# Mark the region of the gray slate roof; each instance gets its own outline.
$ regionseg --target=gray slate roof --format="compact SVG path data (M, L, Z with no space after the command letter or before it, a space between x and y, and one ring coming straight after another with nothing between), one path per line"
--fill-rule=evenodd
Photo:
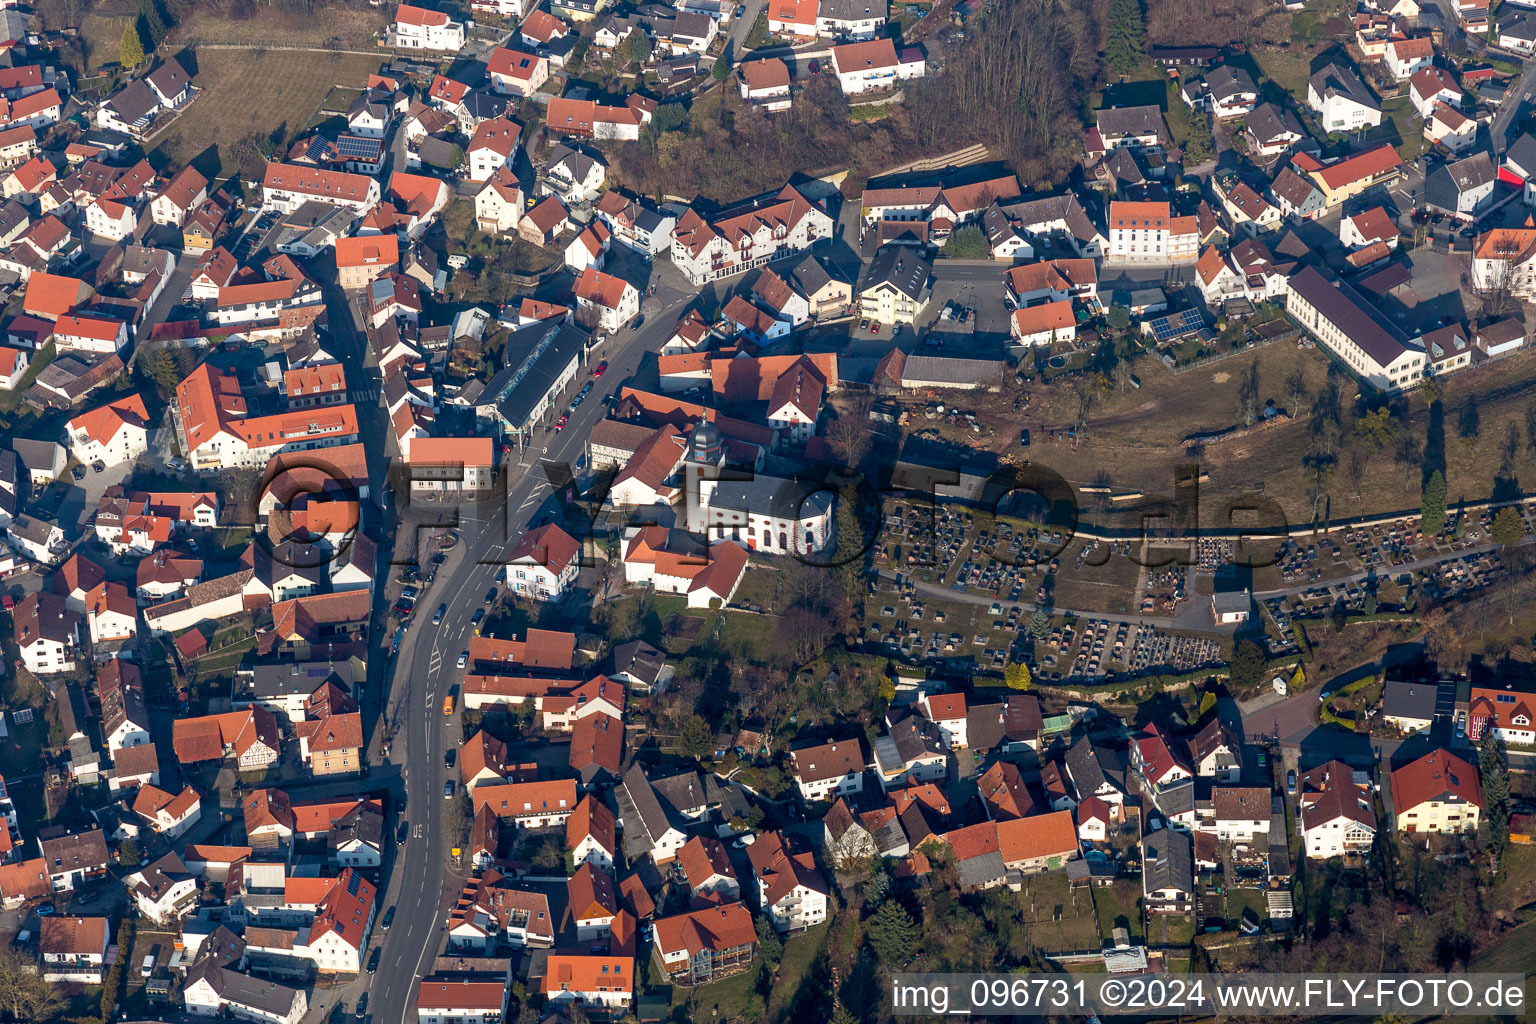
M1142 841L1144 862L1143 867L1145 891L1149 892L1170 887L1186 893L1193 893L1193 847L1191 837L1182 831L1166 828L1143 837Z

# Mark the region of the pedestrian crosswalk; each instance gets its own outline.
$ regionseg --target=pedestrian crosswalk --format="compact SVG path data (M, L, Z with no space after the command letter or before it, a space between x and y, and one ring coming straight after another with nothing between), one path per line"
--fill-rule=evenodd
M378 400L380 393L379 388L370 388L366 389L357 389L352 392L351 400L355 403L362 402L374 402Z

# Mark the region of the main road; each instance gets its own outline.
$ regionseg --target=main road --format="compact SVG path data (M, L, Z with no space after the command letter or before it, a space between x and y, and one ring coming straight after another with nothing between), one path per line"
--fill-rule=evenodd
M389 668L389 688L383 728L390 737L390 760L401 768L405 799L397 823L407 822L409 838L397 852L383 905L397 907L390 931L374 936L383 946L380 971L372 980L370 1001L373 1018L382 1024L410 1021L417 979L431 971L431 961L441 948L448 908L456 891L448 892L450 851L455 837L445 833L443 782L451 777L458 792L458 770L444 768L444 751L459 748L460 708L449 718L441 710L444 697L459 690L463 672L457 668L458 655L469 646L471 617L493 585L506 555L534 519L545 514L551 493L540 461L574 466L595 423L606 414L606 397L635 375L646 352L659 350L695 293L670 281L657 282L658 308L648 311L639 331L623 330L588 354L588 370L605 357L609 365L592 392L560 433L541 428L529 446L505 459L505 509L480 506L460 509L455 530L460 538L431 586L420 595L416 613ZM409 516L397 516L397 529L413 529ZM445 606L441 625L431 624L439 606ZM389 637L377 637L375 649L386 648ZM405 509L405 496L394 496L396 509ZM588 375L579 375L570 389L579 388Z

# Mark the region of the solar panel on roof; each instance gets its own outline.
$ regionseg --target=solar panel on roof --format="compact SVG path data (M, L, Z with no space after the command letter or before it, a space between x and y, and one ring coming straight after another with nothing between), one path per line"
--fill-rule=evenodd
M1203 316L1196 309L1188 309L1159 318L1151 322L1152 330L1158 341L1165 341L1200 330L1204 325Z
M381 140L351 135L342 135L337 139L336 146L342 156L349 158L372 158L377 156L381 147Z

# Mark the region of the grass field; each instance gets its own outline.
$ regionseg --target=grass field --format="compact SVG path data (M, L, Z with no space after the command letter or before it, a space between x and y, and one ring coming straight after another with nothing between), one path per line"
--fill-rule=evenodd
M95 70L105 65L115 65L119 63L121 39L128 18L101 13L89 13L81 17L80 32L87 70Z
M331 53L205 50L197 54L194 84L205 92L161 134L149 142L154 151L176 165L194 163L207 175L229 176L238 169L237 143L252 134L264 141L280 128L285 143L310 121L320 103L335 86L355 88L380 66L379 58Z
M1409 95L1405 93L1382 102L1382 111L1393 123L1401 140L1397 147L1400 155L1406 161L1415 160L1428 149L1423 133L1422 121L1413 107Z
M1093 892L1101 939L1112 942L1114 935L1114 928L1123 921L1133 939L1141 939L1144 935L1142 916L1137 905L1140 897L1140 888L1135 882L1118 880L1106 887L1095 888Z
M770 989L766 1018L771 1021L780 1021L795 1000L801 987L827 940L829 925L820 925L785 941L781 962Z
M1080 399L1074 386L1035 387L1027 425L1037 428L1031 458L1077 485L1107 484L1117 491L1141 491L1150 496L1172 496L1174 470L1192 458L1182 439L1192 433L1227 429L1235 424L1235 403L1241 378L1257 360L1261 397L1285 406L1284 382L1295 370L1302 372L1308 397L1300 406L1307 411L1327 378L1328 356L1280 342L1176 375L1147 356L1133 364L1143 387L1125 392L1095 390L1086 433L1075 442L1049 438L1048 429L1064 430L1077 416ZM1392 401L1397 434L1412 434L1428 449L1435 444L1437 416L1450 501L1475 501L1490 495L1511 425L1518 440L1512 466L1523 488L1536 483L1536 465L1522 439L1525 411L1536 397L1536 351L1527 351L1490 366L1441 378L1438 412L1423 388ZM1303 462L1311 443L1308 415L1242 437L1206 444L1198 461L1209 477L1200 487L1200 518L1204 525L1228 525L1222 512L1229 499L1250 498L1256 488L1276 502L1292 525L1311 522L1310 479ZM1394 461L1395 445L1362 459L1356 473L1348 451L1358 388L1346 379L1341 387L1345 434L1327 490L1333 518L1418 508L1421 497L1421 472ZM1140 512L1128 505L1111 512L1085 507L1084 519L1107 524L1139 522ZM1475 395L1478 427L1473 435L1460 436L1461 412Z
M1056 871L1025 878L1023 889L1015 898L1021 917L1028 925L1032 942L1047 953L1089 951L1100 948L1099 930L1091 895L1087 888L1071 889L1064 871Z
M1301 102L1305 102L1307 80L1311 72L1310 67L1313 51L1300 47L1293 47L1285 49L1273 48L1255 49L1251 55L1265 76Z
M384 28L391 8L381 7L332 5L325 8L323 16L309 16L297 11L289 12L269 6L261 6L259 16L242 20L232 18L222 11L192 7L176 27L175 40L210 43L295 45L324 46L330 41L344 49L369 49L375 45L375 33Z

